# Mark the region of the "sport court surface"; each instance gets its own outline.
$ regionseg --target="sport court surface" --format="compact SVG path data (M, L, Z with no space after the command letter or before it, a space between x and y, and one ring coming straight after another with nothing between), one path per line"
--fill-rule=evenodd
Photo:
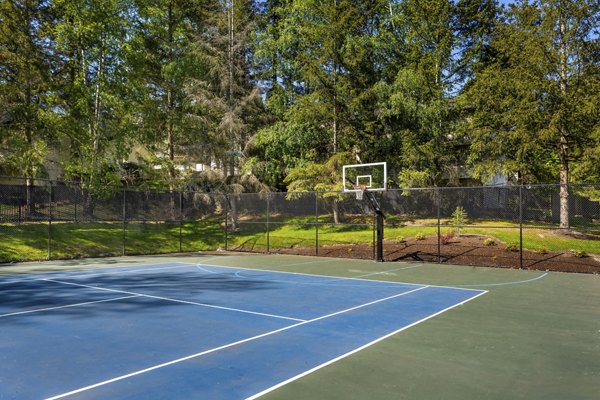
M0 398L169 399L323 398L365 398L368 391L371 398L423 398L403 373L405 368L421 369L433 350L448 368L443 374L453 376L466 365L452 363L446 347L456 346L456 336L465 340L488 329L485 319L497 320L498 315L486 315L477 304L510 287L525 287L542 283L549 277L540 273L518 280L501 280L512 276L497 273L529 272L445 267L433 276L430 269L441 267L418 264L380 264L361 261L272 256L203 257L118 260L119 267L80 269L0 277ZM598 336L593 336L586 356L570 355L579 360L582 376L597 377L600 369L591 356L598 354ZM441 347L439 341L448 335L447 323L459 317L482 318L477 325L453 325L455 339ZM497 342L497 363L492 359L476 360L483 369L502 367L509 343ZM497 397L493 388L483 388L479 398L534 398L530 388L522 387L522 397L509 395L508 387ZM594 383L583 378L576 393L563 384L573 399L593 395ZM519 323L523 316L504 321L505 337L511 341L510 325ZM411 345L416 336L409 334L420 329L426 343ZM374 357L372 348L380 352L383 345L397 348ZM363 361L355 365L349 360L367 357L367 372ZM492 278L495 282L472 283L478 278ZM583 276L597 286L598 276ZM389 385L405 386L400 393ZM391 353L403 361L387 360ZM438 383L449 378L437 375ZM410 283L399 283L403 277ZM360 382L358 390L351 389Z

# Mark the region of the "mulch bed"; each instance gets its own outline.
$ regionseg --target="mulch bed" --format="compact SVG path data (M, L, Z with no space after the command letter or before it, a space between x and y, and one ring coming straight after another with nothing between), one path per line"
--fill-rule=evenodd
M454 238L448 243L440 246L440 259L441 263L506 268L520 268L520 254L518 250L510 249L505 245L501 243L489 246L484 245L485 237L474 235L461 235ZM600 257L589 255L582 257L576 257L570 252L539 252L523 250L523 269L567 272L590 273L600 273ZM384 260L391 261L424 262L433 263L438 262L438 242L436 237L428 237L422 240L409 239L402 243L397 243L393 241L384 241ZM333 244L319 246L319 256L362 259L372 259L374 254L373 246L369 244ZM315 255L315 247L294 247L290 248L269 249L274 253L279 253L305 255Z

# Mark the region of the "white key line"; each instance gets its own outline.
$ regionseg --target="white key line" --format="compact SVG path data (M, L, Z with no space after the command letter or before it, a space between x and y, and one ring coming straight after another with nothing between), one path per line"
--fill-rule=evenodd
M66 308L86 305L99 303L112 301L116 301L140 296L136 295L129 295L131 296L126 296L115 298L106 299L79 303L60 306L43 308L37 309L18 312L9 313L0 315L0 318L11 316L18 315L33 313Z
M255 340L307 324L362 308L412 293L428 288L430 286L424 286L412 290L380 299L326 315L309 320L300 322L292 325L268 332L228 344L174 360L124 375L81 388L45 399L46 400L55 400L93 389L102 386L142 374L195 358L224 349L232 347Z
M424 318L402 327L397 330L372 341L326 362L286 380L251 396L246 398L245 400L254 400L287 384L310 374L316 371L347 357L371 346L392 336L439 315L447 311L464 304L474 299L487 293L487 291L484 291L468 299L439 311Z
M99 290L133 295L155 299L186 304L231 311L242 313L257 315L280 319L304 322L306 320L278 315L258 312L247 310L227 307L195 302L158 296L128 291L112 289L96 286L88 285L50 279L42 279L45 281L88 288Z

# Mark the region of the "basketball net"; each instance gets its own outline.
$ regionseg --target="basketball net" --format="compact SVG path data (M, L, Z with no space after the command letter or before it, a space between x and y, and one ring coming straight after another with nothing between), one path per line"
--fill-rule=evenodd
M355 185L354 188L358 191L354 192L356 193L356 199L358 200L362 200L363 198L364 193L366 189L366 186L364 185Z

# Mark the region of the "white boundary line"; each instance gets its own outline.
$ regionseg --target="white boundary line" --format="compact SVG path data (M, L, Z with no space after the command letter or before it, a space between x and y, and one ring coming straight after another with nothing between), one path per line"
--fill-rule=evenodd
M44 280L46 278L20 279L11 280L10 278L20 276L18 275L53 276L63 274L68 274L69 278L76 277L83 277L101 275L140 272L154 270L172 269L186 267L191 263L176 261L174 262L162 262L134 265L128 264L93 268L71 269L25 274L14 274L0 275L0 285L5 284L9 284L23 282ZM208 257L203 261L209 261L215 259L220 259L220 257ZM141 269L131 270L117 271L117 269L122 269L137 268ZM77 275L78 272L96 272L94 273ZM172 265L165 267L159 267L164 264L178 264L180 265ZM7 278L9 280L4 280L3 278Z
M397 268L382 271L378 272L370 273L352 277L355 279L363 278L371 276L380 275L388 273L397 271L402 270L417 268L422 267L420 266L422 265L418 264L417 265L413 265Z
M518 281L503 282L497 283L478 284L460 285L462 286L469 287L490 286L497 286L510 285L527 283L535 281L541 279L545 277L550 273L546 272L541 275L531 279Z
M55 276L66 275L70 278L77 278L115 274L139 272L154 270L172 269L179 268L188 267L189 263L178 262L176 263L164 263L137 265L126 265L114 267L114 266L103 268L98 268L75 270L54 271L37 274L30 274L37 276L43 276L43 277L27 279L4 280L0 280L0 285L3 285L24 282L29 282L42 281L50 277ZM147 267L134 270L115 271L115 269L122 269L129 268L144 267L144 265ZM165 264L181 264L179 265L173 265L166 267L149 267L153 265L163 265ZM88 272L86 271L93 272L88 274L74 274L77 272ZM5 277L10 277L15 275L8 275Z
M285 385L301 378L338 361L356 353L396 334L441 314L449 310L462 305L489 292L484 291L460 303L455 304L447 308L426 317L418 321L414 322L395 331L379 338L362 346L313 368L262 391L245 399L246 400L254 400Z
M370 280L362 280L360 284L339 284L333 282L342 282L350 278L348 278L331 276L329 280L324 282L323 280L317 281L310 281L306 282L290 280L268 279L262 279L252 276L243 275L240 270L230 273L218 272L209 270L198 264L196 268L201 271L211 274L237 278L245 280L260 281L298 285L314 286L337 287L348 288L352 287L369 289L367 288L397 288L398 284L390 285L383 285L376 281ZM313 275L308 275L317 278L323 278L323 276ZM412 286L424 286L422 285L409 284ZM373 282L378 284L376 285L368 285ZM414 267L406 267L400 269L412 268L416 268ZM379 273L385 273L385 271Z
M304 321L275 330L268 332L211 349L174 360L124 375L107 380L62 394L47 398L44 400L55 400L96 388L102 386L135 376L168 366L199 357L204 355L235 346L265 337L297 327L358 309L389 300L428 288L428 286L423 286L412 290L373 301L360 305L326 315L309 320Z
M139 297L138 295L129 295L131 296L126 296L101 300L85 302L67 305L62 306L50 307L19 312L15 312L6 314L0 314L0 318L17 315L39 312L47 311L65 308L80 306L99 303L105 302L116 301L130 298Z
M305 322L307 320L295 318L271 314L227 307L208 304L195 302L163 297L128 291L107 288L96 286L75 283L50 279L43 279L43 281L88 288L99 290L132 295L167 301L199 306L204 307L243 313L263 316L280 319Z
M305 276L320 277L342 280L354 280L362 282L378 282L398 286L396 285L421 286L425 286L425 284L389 281L370 279L362 279L354 277L344 277L325 275L283 271L270 270L254 268L238 267L226 266L213 264L197 263L189 263L189 265L197 266L214 267L252 271L267 272L271 273L288 274ZM469 291L480 291L483 289L477 289L465 288L454 286L433 285L427 284L428 287L435 287L451 289L457 289Z

